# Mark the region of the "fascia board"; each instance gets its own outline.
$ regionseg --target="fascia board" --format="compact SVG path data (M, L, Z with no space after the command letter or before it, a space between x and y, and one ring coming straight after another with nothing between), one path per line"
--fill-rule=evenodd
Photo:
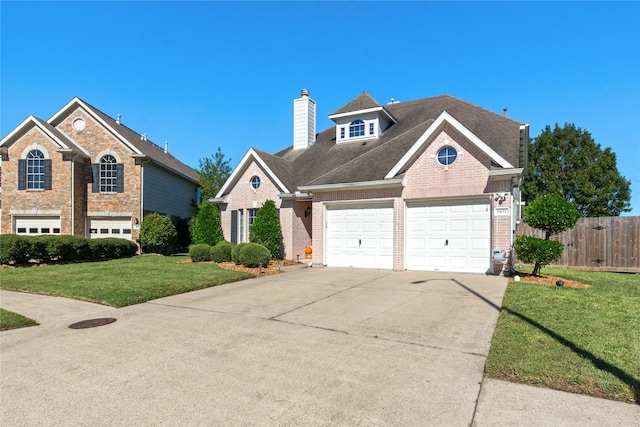
M489 178L513 178L522 175L524 168L512 168L510 169L497 169L489 171Z
M462 124L447 112L443 111L440 116L436 119L416 142L405 154L400 160L388 173L384 178L392 178L414 157L427 141L445 121L451 125L463 135L467 139L475 145L503 168L514 168L514 167Z
M344 190L387 187L399 187L404 186L403 179L399 178L387 179L374 181L370 181L346 183L312 185L310 185L297 187L300 191L313 192Z
M58 119L69 109L75 104L79 105L95 120L99 123L110 132L125 146L131 151L136 154L144 154L134 146L124 137L115 129L109 125L96 114L94 112L92 108L85 104L82 100L75 96L71 101L51 117L48 121L50 124L54 122Z
M260 157L253 148L250 148L241 160L218 193L216 194L215 198L221 198L226 192L228 188L235 184L239 176L246 168L252 158L266 171L269 176L281 189L283 193L288 193L290 192L286 187Z
M384 108L380 106L378 107L374 107L367 109L360 110L349 112L342 113L331 115L330 114L329 119L333 120L334 119L353 116L361 115L373 112L383 111L385 109Z

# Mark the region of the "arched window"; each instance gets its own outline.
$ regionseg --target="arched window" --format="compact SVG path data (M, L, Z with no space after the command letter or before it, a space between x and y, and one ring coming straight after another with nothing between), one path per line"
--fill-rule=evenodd
M100 192L116 192L117 188L117 161L115 157L111 155L106 155L101 158L100 163Z
M41 150L33 150L28 153L26 161L26 175L27 189L45 189L45 157Z
M349 128L349 138L363 136L365 135L365 128L364 121L359 119L350 123Z

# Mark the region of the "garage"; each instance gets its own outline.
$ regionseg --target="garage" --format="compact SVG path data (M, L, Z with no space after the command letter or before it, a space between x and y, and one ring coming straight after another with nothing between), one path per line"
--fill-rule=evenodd
M490 270L491 236L491 218L489 201L417 202L407 203L406 218L406 269L411 270L485 273Z
M340 267L393 269L393 204L382 204L380 205L352 206L348 207L340 206L327 206L326 249L325 261L327 266Z
M122 238L130 240L132 236L131 227L131 218L93 218L89 220L89 234L90 238L105 238L109 237L114 238Z
M25 235L57 234L60 234L61 230L61 222L60 217L56 216L48 217L42 217L14 217L16 234Z

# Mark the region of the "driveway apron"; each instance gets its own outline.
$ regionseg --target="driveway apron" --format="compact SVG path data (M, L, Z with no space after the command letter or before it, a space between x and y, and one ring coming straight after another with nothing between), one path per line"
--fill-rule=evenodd
M505 278L479 275L324 268L309 268L182 294L107 312L118 321L105 326L79 330L68 329L68 324L88 318L84 312L41 326L1 333L1 425L227 425L276 426L468 425L472 422L481 386L484 365L507 282Z

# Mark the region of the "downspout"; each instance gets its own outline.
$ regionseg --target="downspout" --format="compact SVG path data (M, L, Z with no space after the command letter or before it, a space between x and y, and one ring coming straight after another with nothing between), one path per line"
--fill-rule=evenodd
M75 235L75 214L74 216L75 210L75 160L76 156L75 155L71 157L71 170L72 174L71 179L71 235Z

